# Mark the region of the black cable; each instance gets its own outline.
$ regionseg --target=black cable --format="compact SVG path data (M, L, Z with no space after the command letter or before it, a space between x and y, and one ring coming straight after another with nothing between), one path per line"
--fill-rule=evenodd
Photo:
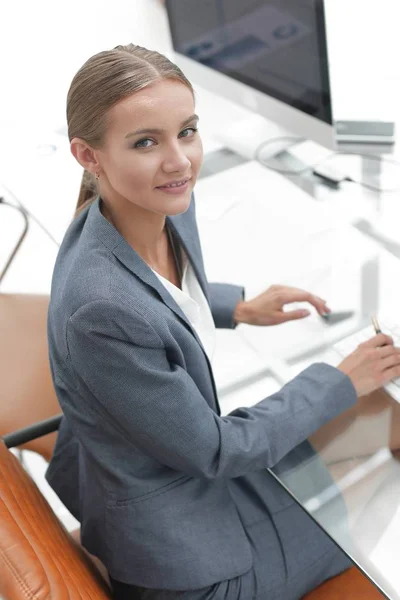
M383 159L379 156L369 154L347 151L337 151L333 152L323 159L315 163L308 165L301 169L295 170L278 168L262 160L260 155L264 148L280 141L294 141L288 148L288 149L306 140L305 138L286 136L281 136L262 142L255 150L254 158L262 165L269 169L284 175L300 176L315 169L326 162L338 156L353 156L370 159L384 163L390 163L400 168L400 162L392 159ZM344 180L353 183L370 190L381 193L394 193L400 191L400 186L396 188L386 189L371 185L351 177L345 177Z

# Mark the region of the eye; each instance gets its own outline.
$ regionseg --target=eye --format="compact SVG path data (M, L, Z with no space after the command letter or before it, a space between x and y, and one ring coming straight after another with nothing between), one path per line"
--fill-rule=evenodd
M179 134L179 137L191 137L197 133L198 129L194 127L190 127L185 129Z
M150 146L154 144L154 141L148 138L143 138L145 139L140 140L135 143L133 147L136 148L147 148L152 147Z

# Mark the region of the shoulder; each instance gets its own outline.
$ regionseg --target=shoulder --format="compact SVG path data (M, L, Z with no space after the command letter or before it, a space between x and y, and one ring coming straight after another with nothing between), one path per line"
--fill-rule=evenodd
M82 306L100 300L106 301L111 299L113 286L117 285L122 269L113 253L113 249L121 238L116 231L111 232L115 237L110 239L107 228L111 229L111 225L105 223L97 207L93 204L85 209L75 218L66 232L59 250L53 273L51 290L50 311L56 311L60 318L68 318Z
M81 223L75 221L67 231L59 251L53 272L50 302L50 311L57 311L58 315L69 316L75 312L79 307L95 300L109 298L110 294L111 274L115 266L115 259L110 251L101 245L95 237L88 235Z
M106 298L100 298L82 305L68 318L67 325L68 335L88 339L102 336L122 342L126 341L141 346L160 348L164 346L158 334L148 319L137 308L130 305L121 300Z

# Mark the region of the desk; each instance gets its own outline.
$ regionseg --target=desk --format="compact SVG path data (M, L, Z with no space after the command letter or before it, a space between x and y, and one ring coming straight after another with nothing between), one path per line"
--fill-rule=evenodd
M304 321L286 324L280 328L260 328L244 325L239 328L242 336L257 350L269 355L272 346L274 356L286 361L296 360L306 350L318 349L322 342L328 345L363 325L373 312L378 309L379 297L380 260L392 266L394 282L400 274L396 270L399 262L376 243L350 226L327 207L317 204L305 193L279 175L265 169L256 163L248 163L198 182L196 194L197 213L207 272L211 281L241 282L245 286L247 297L253 297L271 284L280 283L305 288L325 298L332 310L351 310L355 313L352 319L334 327L325 324L315 315ZM386 300L397 294L391 290L389 294L380 294Z
M400 553L398 546L400 529L400 405L381 391L359 400L357 405L323 427L292 452L272 471L280 482L331 537L377 585L390 599L396 600L400 599L398 564Z
M237 336L256 354L257 360L250 364L249 354L245 355L240 380L221 397L222 411L227 414L236 405L250 405L263 389L273 389L272 381L275 376L277 388L312 363L320 361L337 364L330 349L336 340L368 324L372 313L396 319L400 302L400 261L379 244L360 233L328 206L319 204L292 183L250 162L199 181L196 196L197 216L204 249L205 264L209 279L244 283L249 298L276 282L303 287L325 297L332 309L350 309L355 312L352 318L333 326L327 325L315 314L301 321L265 328L240 325L232 335ZM361 400L355 407L324 427L284 459L273 471L280 482L324 529L379 586L392 599L400 599L400 578L398 573L400 526L400 406L383 392L379 392ZM232 354L235 366L240 362L235 352L241 351L238 344Z

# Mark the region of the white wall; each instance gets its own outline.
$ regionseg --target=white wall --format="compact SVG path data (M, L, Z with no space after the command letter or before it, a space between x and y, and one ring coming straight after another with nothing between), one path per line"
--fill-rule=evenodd
M396 0L325 0L326 8L330 63L330 72L335 114L340 118L382 118L382 115L400 115L400 38L398 31L400 20L400 2Z
M27 129L41 127L56 127L64 122L65 98L72 77L84 61L96 52L110 48L118 44L132 42L163 51L169 47L169 40L163 8L157 0L68 0L64 2L57 0L3 0L0 4L0 22L1 26L0 45L0 129L14 127Z

